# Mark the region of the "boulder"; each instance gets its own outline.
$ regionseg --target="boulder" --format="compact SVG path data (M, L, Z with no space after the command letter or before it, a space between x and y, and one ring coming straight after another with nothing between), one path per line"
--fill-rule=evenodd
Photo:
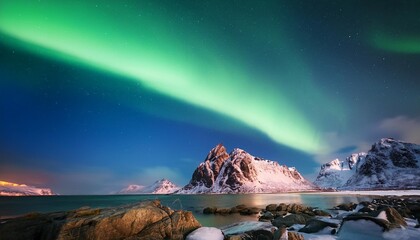
M318 216L324 216L331 217L331 214L330 213L323 210L318 209L314 209L316 210L313 210L313 213Z
M85 208L73 211L42 214L32 214L17 218L4 220L0 225L0 235L2 239L42 239L46 240L59 239L63 240L72 239L102 239L106 240L117 239L184 239L187 234L201 226L194 217L191 212L181 211L174 211L162 205L157 201L148 201L116 207L99 209L93 209Z
M270 223L265 222L249 221L237 223L221 228L222 231L226 237L226 239L244 239L248 240L261 239L269 239L269 240L273 239L273 235L276 228Z
M299 230L299 232L308 233L316 233L322 230L327 227L336 228L338 228L339 224L331 222L325 221L320 220L322 219L310 219L305 226Z
M346 223L350 221L355 221L364 220L372 222L381 227L383 232L386 231L388 231L392 229L392 226L390 222L386 220L368 215L366 214L353 214L344 218L342 224L341 228L343 228Z
M303 235L300 234L296 232L293 232L289 231L288 234L288 239L286 240L304 240L304 239Z
M277 207L277 205L275 204L270 204L266 206L266 210L271 212L276 211Z
M289 227L293 225L294 224L306 224L308 220L313 218L313 217L306 214L291 214L284 217L279 217L273 220L272 223L275 226L280 228L280 227L284 226Z
M280 203L277 207L276 210L279 211L287 211L287 209L288 205L284 203Z
M242 210L248 208L245 204L241 204L239 205L238 205L234 207L231 208L231 213L238 213Z
M231 209L229 208L217 208L215 212L215 214L217 214L226 215L231 214Z
M274 215L271 212L267 211L265 212L259 217L259 221L272 222L270 221L274 219Z
M353 203L344 203L342 204L341 204L335 207L336 211L337 210L352 211L353 210L357 207L357 204Z
M376 217L381 217L386 220L395 227L399 227L404 226L402 227L407 227L407 224L403 217L393 208L391 207L383 207L385 208L380 208L376 211L375 212L371 212L369 215Z
M304 205L302 204L293 204L295 203L291 204L287 206L287 210L288 212L296 214L301 213L312 212L312 208Z
M284 227L279 229L274 233L274 237L273 240L304 240L304 238L301 234L294 232L289 231Z
M207 207L203 209L203 214L214 214L216 212L217 208L215 207Z
M240 210L239 213L242 215L252 215L260 213L261 209L260 208L252 207L250 208L245 208Z

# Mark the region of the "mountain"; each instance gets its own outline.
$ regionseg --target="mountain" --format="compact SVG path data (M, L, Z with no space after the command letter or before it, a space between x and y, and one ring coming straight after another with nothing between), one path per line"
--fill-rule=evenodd
M203 162L195 170L189 183L176 193L188 194L201 193L269 193L293 191L305 191L317 189L315 185L305 179L301 175L296 169L281 165L274 161L267 160L253 156L242 149L236 148L229 155L223 145L219 144L211 150Z
M130 185L126 188L125 188L118 192L120 194L169 194L174 192L180 189L180 188L170 181L166 179L162 179L157 181L151 185L147 186L135 185Z
M25 184L20 184L3 181L0 181L0 196L21 196L42 195L55 195L57 194L53 193L51 189L47 188L39 188L31 186L29 186Z
M136 194L140 193L143 188L145 188L145 186L132 184L127 187L119 191L118 194Z
M350 169L341 169L336 167L334 161L323 165L319 174L314 183L321 187L332 187L341 190L362 190L397 189L420 189L420 145L405 142L389 138L384 138L373 144L367 154L361 153L357 157L352 159L352 161L356 159L355 163ZM338 184L333 184L336 179L340 180ZM353 154L350 158L357 155Z
M322 188L333 188L335 189L341 187L352 177L360 163L363 162L365 157L366 157L366 153L363 152L359 153L355 153L348 157L343 161L336 159L328 163L322 165L319 173L314 183L316 185Z

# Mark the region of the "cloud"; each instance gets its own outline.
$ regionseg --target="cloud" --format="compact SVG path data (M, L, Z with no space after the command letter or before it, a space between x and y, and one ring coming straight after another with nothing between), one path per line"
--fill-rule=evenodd
M420 144L420 118L410 118L406 116L396 116L398 117L388 118L383 120L378 126L377 131L382 134L386 137L391 137L402 140L408 142Z
M350 133L346 133L330 132L324 134L324 138L326 143L329 147L328 149L318 154L314 155L314 159L320 164L324 164L328 162L337 158L340 159L344 159L352 153L365 152L369 150L372 143L378 139L372 140L373 138L369 136L366 138L363 132L354 131Z

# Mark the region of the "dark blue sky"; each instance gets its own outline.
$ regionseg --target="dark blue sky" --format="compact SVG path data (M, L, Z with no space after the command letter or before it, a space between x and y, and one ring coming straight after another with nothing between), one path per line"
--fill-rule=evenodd
M208 2L148 1L122 1L118 3L91 1L68 5L73 15L66 16L66 8L59 5L28 1L28 7L19 1L6 1L0 4L0 95L0 180L50 187L61 194L96 194L116 191L128 184L147 184L164 177L182 185L187 183L196 167L216 144L223 143L230 152L235 147L242 148L254 155L294 167L310 178L321 164L337 157L343 158L353 152L367 151L372 143L382 137L392 137L420 143L420 82L420 36L419 3L415 1L338 1L253 2L235 1ZM79 19L87 20L80 26Z

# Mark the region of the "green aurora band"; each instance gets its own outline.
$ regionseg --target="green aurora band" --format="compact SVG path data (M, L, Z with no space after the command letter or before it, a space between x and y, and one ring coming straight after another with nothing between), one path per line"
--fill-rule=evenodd
M65 4L61 1L49 1L37 2L13 0L0 2L0 31L8 40L8 44L45 56L91 67L98 70L115 74L137 81L152 91L232 118L262 132L276 142L309 153L316 153L324 150L319 133L292 101L284 94L287 89L273 89L269 84L259 81L257 75L240 59L241 55L232 53L231 46L223 45L220 40L214 39L206 40L201 35L212 36L204 30L200 34L194 34L194 27L186 34L176 29L184 26L170 20L165 12L158 6L145 6L141 14L120 4L116 6L98 6L92 3L72 1ZM289 56L283 56L284 68L292 70L284 78L290 81L292 74L300 78L308 78L302 69L302 65L291 52ZM280 37L276 39L287 48L291 46Z
M397 37L383 33L374 32L371 38L372 45L377 48L391 52L407 54L420 54L420 36L401 36Z

